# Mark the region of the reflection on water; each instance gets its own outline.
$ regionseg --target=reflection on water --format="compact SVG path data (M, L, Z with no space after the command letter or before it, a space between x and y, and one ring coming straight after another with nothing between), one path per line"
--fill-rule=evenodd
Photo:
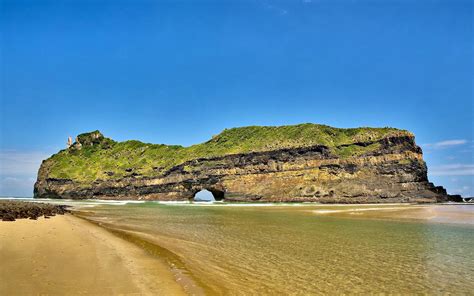
M209 294L280 294L396 292L403 293L471 293L474 288L471 279L474 269L474 226L470 224L429 223L425 221L406 220L390 217L398 210L365 211L369 216L347 213L317 214L318 210L336 210L342 208L310 205L261 207L201 206L166 205L154 203L143 203L120 206L103 205L87 209L87 218L121 230L166 249L181 261L182 265ZM460 212L467 211L470 216L474 207L466 208L460 206ZM343 207L354 210L368 207ZM459 211L453 207L445 211Z

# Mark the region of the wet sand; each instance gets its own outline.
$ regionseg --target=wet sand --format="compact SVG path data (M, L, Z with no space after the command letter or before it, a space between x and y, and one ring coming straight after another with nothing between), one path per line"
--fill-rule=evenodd
M53 217L49 219L40 218L36 221L23 219L12 222L0 222L0 295L75 295L79 294L96 295L111 295L124 294L147 295L184 295L184 290L176 282L173 275L165 263L149 255L145 251L130 243L117 237L105 230L79 218L69 215Z

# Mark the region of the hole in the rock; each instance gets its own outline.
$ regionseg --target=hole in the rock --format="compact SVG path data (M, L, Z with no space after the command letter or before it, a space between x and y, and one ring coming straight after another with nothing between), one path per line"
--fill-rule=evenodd
M213 196L212 192L209 191L205 189L202 190L198 192L194 195L194 201L215 201L215 199Z
M223 191L211 189L207 190L208 189L202 189L194 195L194 201L219 201L224 199L224 193Z

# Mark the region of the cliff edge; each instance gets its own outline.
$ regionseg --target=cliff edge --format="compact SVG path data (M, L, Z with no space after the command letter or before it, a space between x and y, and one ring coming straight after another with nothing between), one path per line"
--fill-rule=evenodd
M343 129L314 124L302 124L289 126L255 126L227 129L207 142L187 147L144 143L137 141L117 142L105 137L98 131L82 134L68 147L42 162L34 188L34 198L40 198L173 200L192 200L195 194L203 189L211 190L216 200L241 201L290 202L355 203L419 202L437 202L449 200L449 196L442 187L436 187L427 179L427 168L423 160L421 148L415 144L414 135L408 131L391 128L355 128Z

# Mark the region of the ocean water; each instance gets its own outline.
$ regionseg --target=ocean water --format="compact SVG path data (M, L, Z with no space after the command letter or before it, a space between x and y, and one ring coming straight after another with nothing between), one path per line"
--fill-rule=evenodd
M211 203L190 204L145 202L141 203L98 203L94 207L79 207L79 215L138 245L165 262L175 274L177 281L182 283L190 293L202 294L253 295L283 294L304 295L310 294L371 293L473 294L474 285L474 205L426 206L393 205L379 206L327 206L307 204L278 204L262 205Z

